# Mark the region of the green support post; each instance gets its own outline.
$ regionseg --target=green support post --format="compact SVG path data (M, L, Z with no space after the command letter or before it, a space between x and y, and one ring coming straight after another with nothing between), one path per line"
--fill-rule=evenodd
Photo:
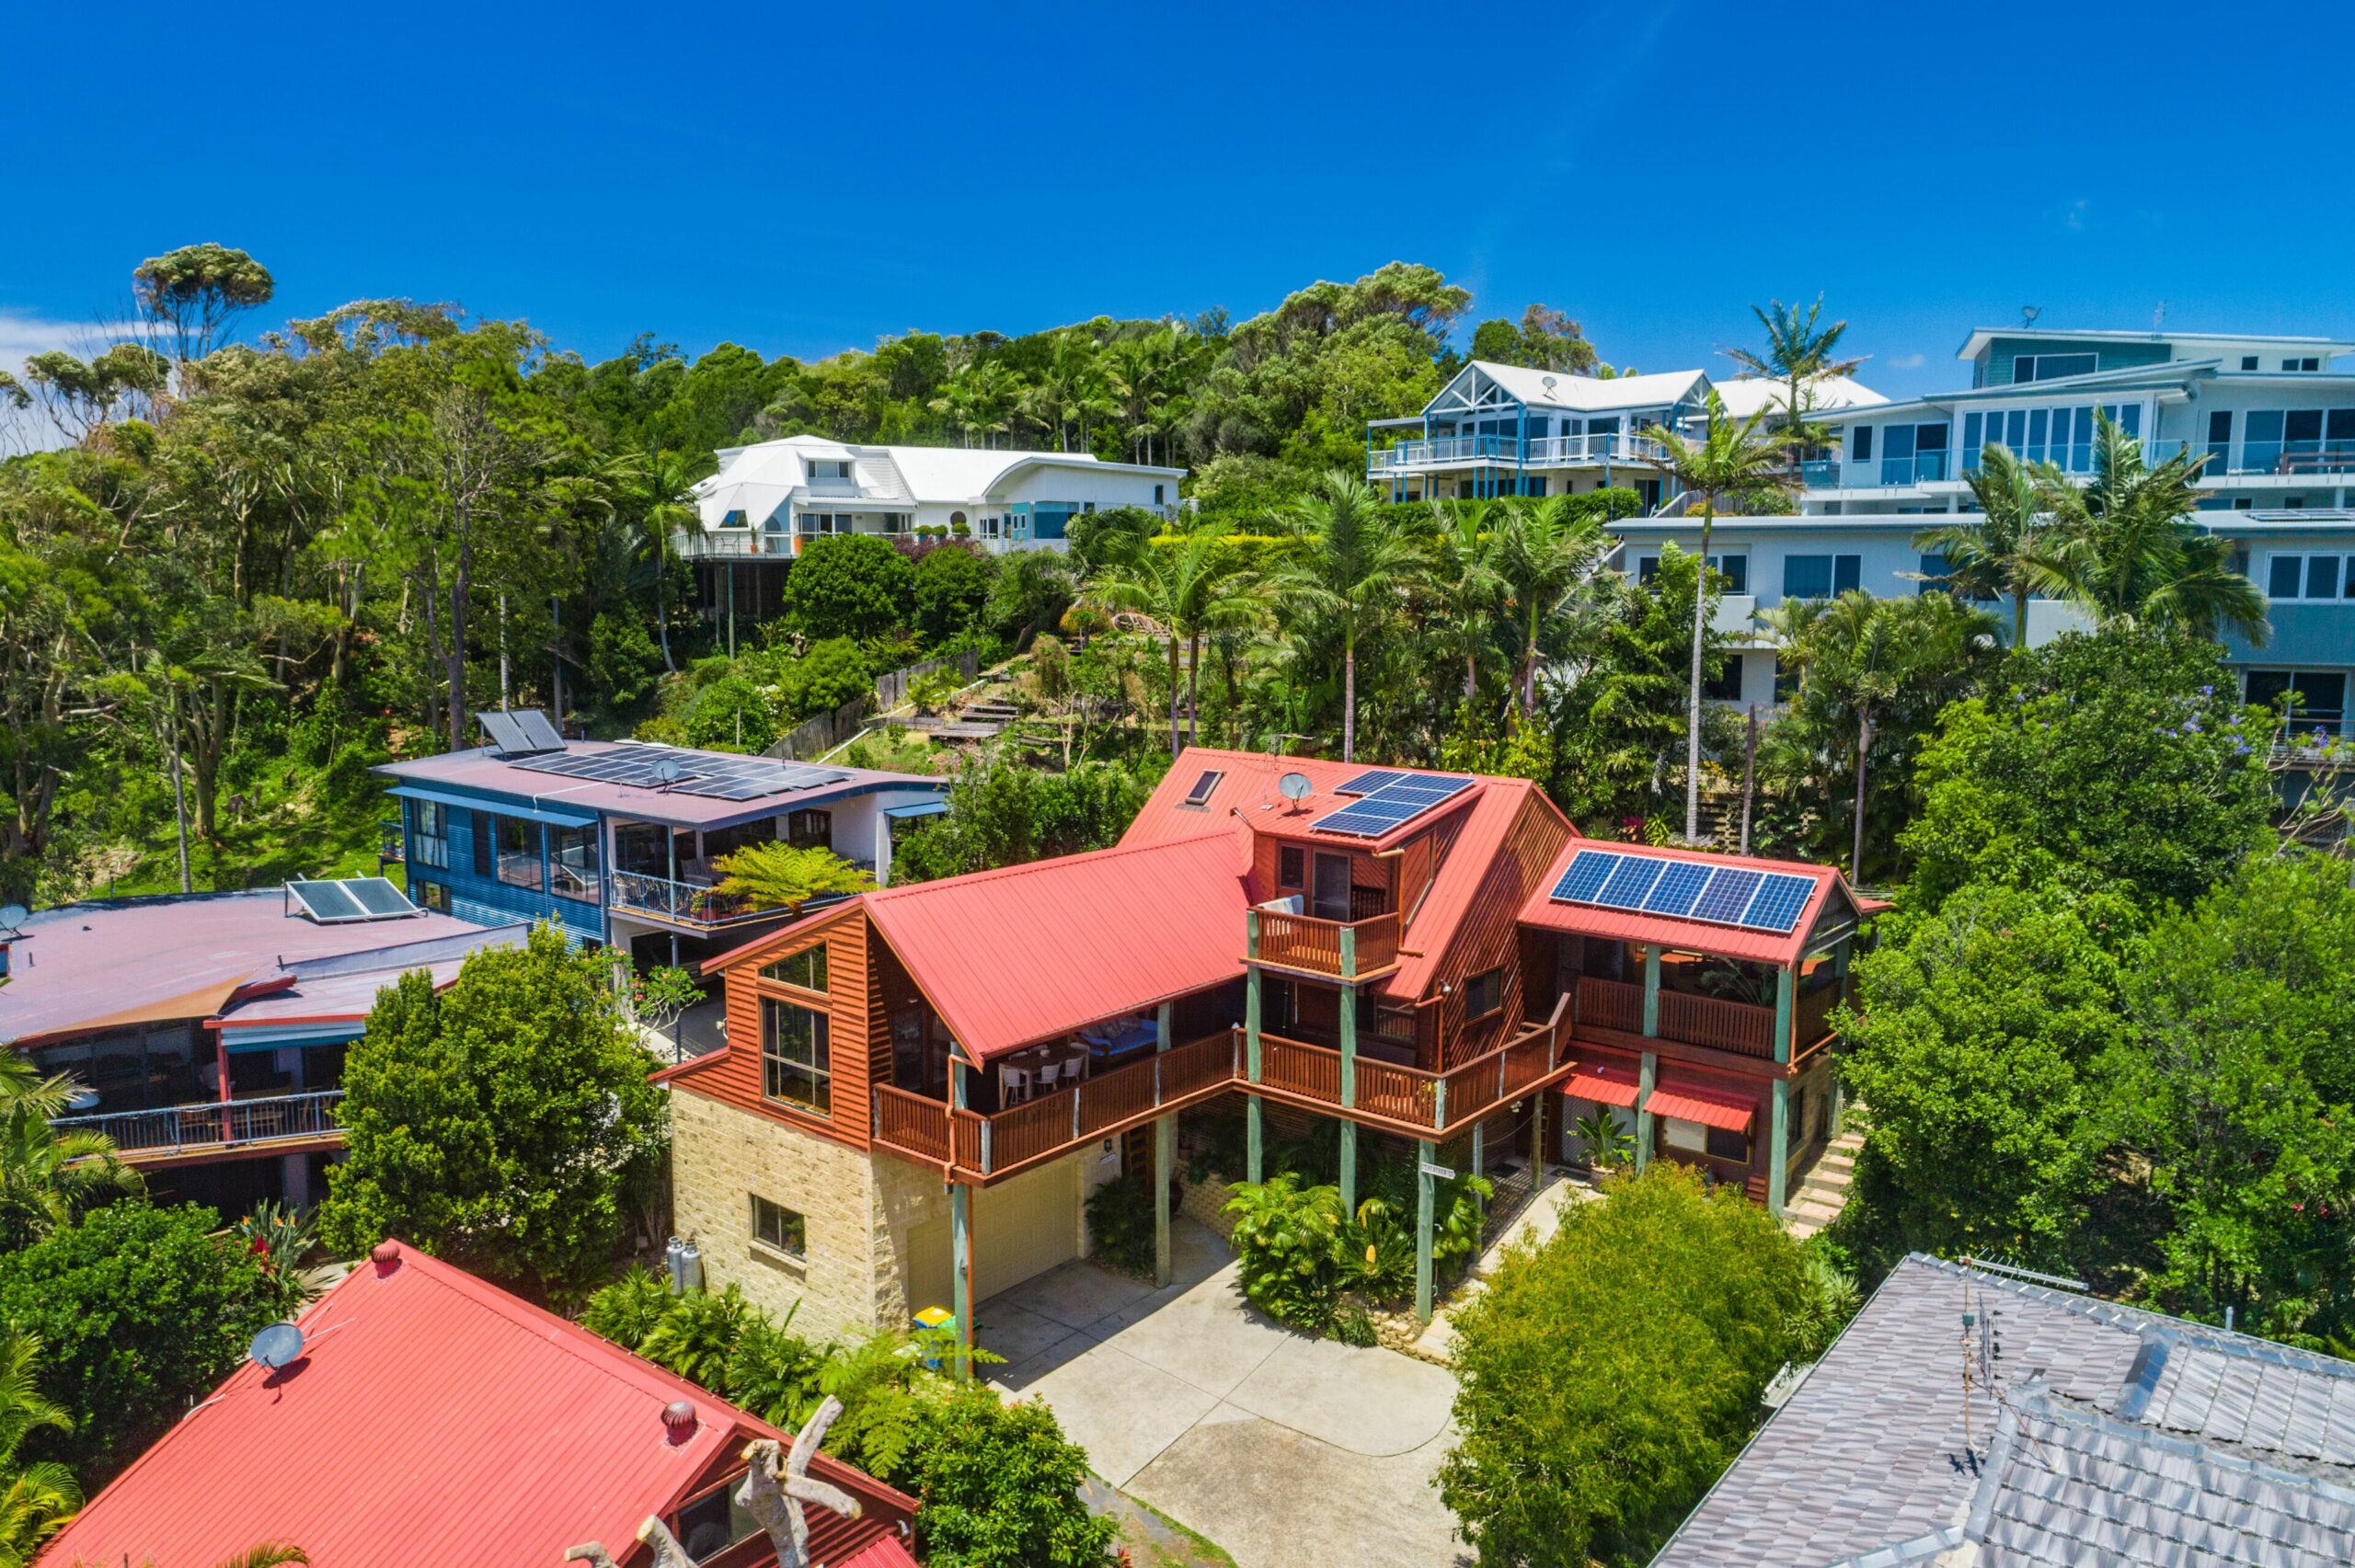
M1770 1125L1767 1207L1778 1219L1784 1212L1787 1181L1789 1081L1787 1073L1792 1053L1795 1002L1795 972L1788 967L1776 970L1775 1047L1775 1060L1785 1072L1774 1082Z
M1649 1162L1652 1141L1652 1119L1648 1107L1656 1082L1658 1059L1656 1053L1648 1051L1640 1057L1638 1095L1636 1109L1635 1166L1639 1171L1645 1169Z
M1774 1046L1775 1061L1787 1065L1791 1059L1791 1044L1794 1023L1794 990L1792 971L1786 967L1776 971L1776 979Z
M956 1371L959 1377L971 1377L971 1354L974 1342L971 1291L970 1187L961 1183L952 1183L950 1188L952 1232L953 1301L959 1351ZM967 1109L969 1102L965 1063L952 1057L950 1066L952 1104L959 1110Z
M1548 1159L1548 1150L1546 1142L1545 1112L1547 1091L1540 1090L1533 1097L1531 1156L1534 1183L1541 1185Z
M1430 1171L1435 1160L1435 1145L1430 1140L1418 1141L1418 1207L1416 1283L1416 1312L1419 1321L1428 1323L1432 1317L1433 1269L1434 1178Z
M1174 1266L1171 1233L1170 1187L1176 1141L1176 1116L1172 1114L1157 1116L1154 1123L1154 1149L1153 1168L1155 1227L1155 1276L1157 1286L1166 1288L1173 1281ZM1166 1053L1171 1046L1173 1003L1165 1001L1157 1010L1156 1052Z
M1261 1078L1262 972L1255 962L1246 967L1246 1081L1256 1084ZM1263 1180L1263 1113L1260 1096L1246 1093L1246 1181L1256 1185ZM1246 956L1256 960L1259 948L1259 921L1258 911L1246 912Z
M1646 949L1644 963L1643 996L1643 1034L1648 1037L1656 1037L1659 1033L1660 964L1660 951L1657 946Z
M1345 983L1338 1010L1339 1082L1340 1104L1346 1108L1355 1107L1356 1018L1358 993L1354 981L1356 940L1354 928L1344 924L1338 934L1340 972ZM1345 1116L1340 1120L1338 1149L1339 1194L1344 1214L1354 1216L1357 1207L1357 1127L1352 1119Z

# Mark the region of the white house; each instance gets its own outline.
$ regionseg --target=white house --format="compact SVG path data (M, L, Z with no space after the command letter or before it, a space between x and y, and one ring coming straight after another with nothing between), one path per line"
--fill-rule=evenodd
M1031 548L1061 548L1072 516L1120 507L1138 507L1164 517L1174 516L1183 469L1105 462L1085 453L844 443L822 436L800 435L719 452L720 471L694 487L701 529L678 535L678 553L689 559L791 558L811 536L848 532L902 535L927 530L975 541L994 553Z

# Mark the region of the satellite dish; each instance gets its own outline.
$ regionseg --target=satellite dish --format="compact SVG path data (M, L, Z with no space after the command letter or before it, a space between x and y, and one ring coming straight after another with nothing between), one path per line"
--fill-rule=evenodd
M271 1371L281 1368L300 1357L304 1346L304 1339L301 1329L292 1322L280 1322L264 1327L252 1338L248 1353L249 1360Z
M1288 800L1296 804L1313 793L1313 781L1306 775L1294 771L1281 775L1278 786L1281 794Z
M1550 374L1542 378L1542 383L1546 392L1551 393L1555 391L1557 384L1556 378Z
M26 906L19 904L11 904L0 908L0 927L15 928L21 925L29 916L29 911Z
M653 763L652 775L658 784L667 786L678 783L682 776L682 768L675 759L664 758Z

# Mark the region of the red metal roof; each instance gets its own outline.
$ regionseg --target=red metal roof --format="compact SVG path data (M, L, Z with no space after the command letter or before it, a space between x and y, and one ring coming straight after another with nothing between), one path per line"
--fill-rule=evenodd
M1685 1090L1655 1089L1644 1109L1653 1116L1696 1122L1725 1130L1739 1131L1749 1129L1756 1116L1755 1102Z
M1614 1105L1633 1107L1638 1098L1639 1082L1636 1073L1626 1069L1597 1062L1580 1062L1559 1087L1562 1093L1570 1096Z
M1474 786L1461 796L1375 841L1313 833L1307 824L1349 801L1333 790L1374 765L1191 747L1179 756L1122 838L1123 847L1198 833L1224 823L1286 840L1360 849L1384 849L1452 816L1460 823L1453 843L1406 930L1407 953L1380 989L1393 997L1419 998L1425 993L1458 927L1481 896L1495 897L1488 876L1521 809L1533 796L1570 831L1555 805L1530 780L1474 775ZM1310 779L1315 793L1298 803L1285 799L1277 786L1283 775L1295 772ZM1221 774L1201 807L1189 806L1186 799L1204 773ZM1254 900L1273 897L1278 889L1253 887ZM1397 767L1396 773L1427 773L1434 771Z
M1109 849L860 895L869 918L968 1053L980 1061L1107 1017L1150 1009L1160 1002L1239 976L1247 904L1243 846L1235 833L1215 830L1189 838Z
M1858 900L1835 867L1573 837L1522 906L1520 920L1525 925L1642 944L1789 967L1805 957L1813 930L1829 907L1835 905L1853 912ZM1599 849L1622 853L1717 865L1729 864L1807 877L1816 885L1792 931L1787 934L1554 901L1549 895L1580 849Z
M404 1247L396 1265L364 1265L302 1314L307 1354L275 1374L248 1362L91 1501L41 1553L41 1563L217 1562L265 1539L294 1542L317 1568L391 1568L410 1563L557 1564L569 1546L597 1539L626 1560L641 1519L673 1508L706 1477L720 1475L746 1439L775 1430L679 1378L456 1268ZM892 1537L914 1502L871 1478L820 1455L811 1468L869 1504L858 1521L811 1509L814 1542L827 1561L902 1568L906 1555L852 1556ZM662 1408L681 1399L695 1406L697 1425L681 1441L665 1429Z

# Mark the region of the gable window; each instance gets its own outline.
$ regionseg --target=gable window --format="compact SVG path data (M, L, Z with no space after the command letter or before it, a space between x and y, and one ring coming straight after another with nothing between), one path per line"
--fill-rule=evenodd
M1195 782L1183 801L1184 806L1199 808L1205 807L1223 777L1222 771L1204 771Z
M411 818L412 857L418 864L441 869L449 867L449 808L437 802L413 799L409 804Z
M760 971L762 978L820 994L828 991L828 947L822 941L817 945L775 960L763 967Z
M1290 889L1300 889L1305 887L1305 851L1300 846L1281 846L1279 850L1277 880L1280 887Z
M754 1242L799 1262L806 1259L807 1239L807 1222L804 1215L756 1195L751 1195L752 1235Z
M498 817L494 818L497 880L507 885L537 890L543 887L540 824L518 818Z
M1499 1010L1502 999L1502 967L1492 967L1471 977L1465 984L1465 1021L1468 1024L1484 1019Z
M2089 352L2064 354L2041 354L2015 356L2013 380L2018 383L2094 373L2097 368L2097 355Z
M831 1115L830 1018L821 1012L774 999L762 999L762 1045L764 1094L769 1098L793 1104L820 1116Z

